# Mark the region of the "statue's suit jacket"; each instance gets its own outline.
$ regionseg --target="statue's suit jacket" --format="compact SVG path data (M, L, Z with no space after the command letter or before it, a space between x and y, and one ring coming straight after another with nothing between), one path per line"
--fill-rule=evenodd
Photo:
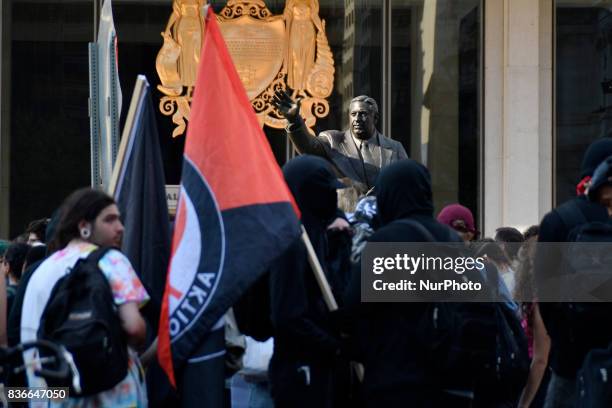
M339 207L348 212L354 212L357 201L366 194L373 187L379 172L381 168L395 161L408 158L404 148L399 142L384 136L377 131L367 142L371 147L371 153L372 157L370 161L362 161L361 155L349 130L342 131L336 130L329 130L321 132L317 138L309 132L302 119L298 118L297 122L287 126L287 133L299 152L303 154L310 154L323 157L331 162L337 175L347 187L338 191Z

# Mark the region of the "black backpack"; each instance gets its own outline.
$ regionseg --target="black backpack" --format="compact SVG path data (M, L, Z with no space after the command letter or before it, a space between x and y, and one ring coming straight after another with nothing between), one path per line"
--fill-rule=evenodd
M485 368L485 374L487 379L494 378L498 389L502 394L511 398L518 396L526 384L527 379L530 369L531 361L528 350L528 340L520 321L516 313L503 303L495 303L497 320L497 326L498 332L496 342L496 352L494 364L493 366Z
M589 289L580 289L581 283L588 283L602 276L612 280L612 270L610 266L610 260L605 249L596 243L612 243L612 223L601 221L589 221L575 202L572 202L568 205L557 208L558 213L566 225L576 225L570 231L566 239L568 243L564 250L563 265L563 276L568 278L571 285L567 293L586 293ZM559 305L558 317L563 327L563 337L570 343L581 347L590 344L591 332L608 319L612 309L608 303L602 302L581 302L568 300ZM585 243L593 243L586 247Z
M37 337L65 346L72 355L80 375L82 392L78 394L72 387L70 379L64 381L51 379L47 379L47 384L51 387L70 387L70 395L93 395L112 388L126 377L128 364L127 339L122 328L118 312L108 280L98 266L98 262L110 248L101 248L96 250L86 258L78 260L72 269L55 284L42 315Z
M476 377L485 364L493 364L497 332L497 323L495 313L495 307L492 303L448 302L427 302L424 312L417 323L427 360L431 362L429 366L430 374L439 384L443 388L472 388ZM421 223L408 219L402 219L395 221L404 224L409 225L419 233L424 242L439 242ZM449 247L450 253L444 253L449 256L458 256L458 249ZM429 278L438 280L443 278L430 273ZM466 270L465 277L470 274Z
M515 313L504 304L497 302L462 302L458 303L442 302L430 303L427 312L420 323L420 332L424 334L433 373L445 387L471 387L475 385L491 390L502 396L515 396L519 394L526 382L529 371L530 363L526 336Z
M604 407L608 407L612 406L612 388L611 384L612 380L612 344L606 349L593 349L587 355L577 376L576 387L576 408Z
M441 382L443 387L471 387L475 385L485 385L503 396L517 396L525 385L530 365L526 335L523 331L518 316L502 302L490 302L433 302L428 304L426 311L419 323L419 332L423 334L431 363L432 374ZM480 271L466 272L464 275L474 281L489 282L489 286L498 280L487 275L498 272L486 270L483 275ZM419 223L404 218L401 222L412 226L419 231L426 241L434 242L435 238ZM458 250L454 256L460 255Z

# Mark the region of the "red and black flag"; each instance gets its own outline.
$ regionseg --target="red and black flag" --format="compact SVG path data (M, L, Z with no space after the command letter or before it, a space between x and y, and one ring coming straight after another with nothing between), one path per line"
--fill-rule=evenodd
M285 182L234 66L210 6L207 13L205 35L186 138L179 200L159 330L159 358L172 383L176 385L178 375L188 362L205 361L218 355L223 351L207 350L203 343L227 310L240 296L300 234L298 209Z

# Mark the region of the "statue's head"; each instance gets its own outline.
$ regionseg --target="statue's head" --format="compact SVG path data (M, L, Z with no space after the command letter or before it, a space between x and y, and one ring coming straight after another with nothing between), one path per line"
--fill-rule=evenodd
M377 121L379 116L378 107L377 103L373 98L363 95L352 99L350 104L349 111L350 128L354 136L360 139L366 140L375 134Z

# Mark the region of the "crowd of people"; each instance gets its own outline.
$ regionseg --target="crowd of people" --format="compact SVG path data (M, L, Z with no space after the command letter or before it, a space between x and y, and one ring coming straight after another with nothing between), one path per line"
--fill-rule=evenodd
M551 250L543 243L576 241L576 228L589 232L596 227L602 241L609 240L612 184L612 138L603 138L592 144L585 154L576 198L554 209L543 218L542 223L520 231L512 227L498 227L494 237L481 237L471 210L457 203L446 206L435 217L430 176L427 168L412 160L399 160L381 169L374 190L375 199L367 196L357 204L356 211L345 218L346 223L339 222L333 192L336 180L329 162L310 156L301 156L284 166L286 179L304 216L303 222L313 241L340 306L339 310L329 311L308 263L303 245L298 241L272 268L269 275L269 331L256 330L266 325L243 310L254 304L253 297L266 298L263 292L247 294L234 308L240 326L251 341L273 338L274 345L267 378L259 376L257 387L251 385L253 403L239 406L259 407L275 405L281 407L315 406L420 407L543 407L608 406L611 402L602 395L612 391L605 374L592 376L591 371L604 372L605 366L597 366L589 356L599 352L611 358L612 332L608 323L611 310L607 303L594 305L559 301L538 302L541 290L546 293L550 265L560 271L567 261L566 255ZM367 242L462 242L486 259L485 275L496 274L499 293L505 301L489 305L455 306L449 310L461 319L477 321L468 337L460 339L451 336L467 335L461 324L449 323L444 341L431 332L427 319L432 310L432 304L398 303L362 303L360 297L362 269L355 262ZM565 218L565 207L576 208L580 215L573 223ZM453 359L472 356L476 364L453 365ZM487 329L485 322L490 311L499 318ZM518 353L509 364L504 353L509 350ZM479 343L481 355L476 354L474 344L460 344L465 340ZM492 372L487 359L502 361ZM356 362L363 368L363 379L354 368ZM435 305L435 310L444 314L444 306ZM261 398L268 391L271 397Z
M494 237L481 237L471 210L458 203L448 205L435 215L430 173L426 167L411 159L398 158L382 166L372 187L349 214L338 208L338 191L345 187L329 159L303 154L284 164L283 174L301 212L301 219L339 307L331 311L312 270L304 242L298 239L242 297L227 316L232 338L231 366L227 369L228 406L254 408L275 407L543 407L608 406L592 392L591 353L607 349L612 343L612 325L607 324L610 314L606 304L590 307L569 302L539 302L552 266L563 269L564 255L553 251L538 251L538 243L574 241L577 229L584 235L597 225L600 236L605 238L612 210L612 139L606 137L593 143L585 154L576 197L548 213L539 224L520 231L511 227L498 227ZM76 392L57 406L147 406L147 386L140 361L146 347L146 324L140 309L150 298L126 256L119 251L124 227L115 201L104 193L87 188L72 192L52 219L35 220L13 242L1 242L3 280L6 308L0 317L0 342L4 347L42 338L63 343L72 350L87 393ZM369 242L431 242L456 243L487 260L478 277L493 286L504 301L469 303L362 303L360 254ZM43 387L47 382L35 373L37 350L22 353L27 372L4 380L11 386ZM100 315L88 317L72 308L87 303ZM100 385L98 378L113 379ZM105 322L102 330L94 320Z

